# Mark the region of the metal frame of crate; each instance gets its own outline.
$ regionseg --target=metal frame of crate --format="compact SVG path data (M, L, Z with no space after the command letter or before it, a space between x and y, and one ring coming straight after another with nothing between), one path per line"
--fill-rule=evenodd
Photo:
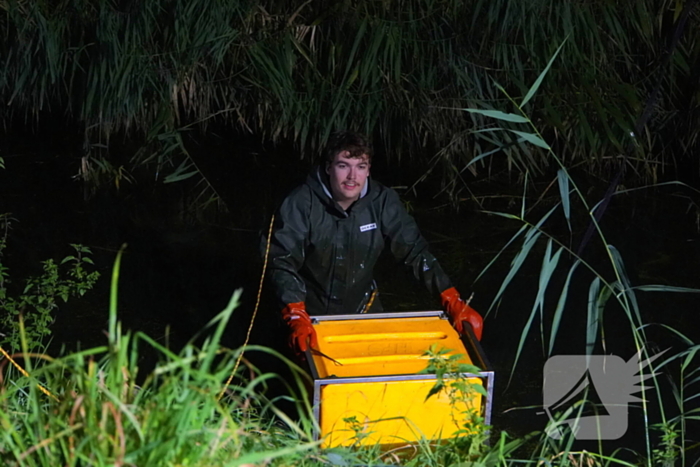
M321 413L321 394L323 386L331 384L366 383L376 382L413 381L419 380L423 381L436 380L436 376L432 374L406 374L375 376L321 378L313 362L313 354L307 349L306 356L314 382L313 399L313 415L319 425ZM476 338L469 323L464 322L464 333L460 335L460 339L474 365L482 369L480 373L462 373L462 376L472 378L477 377L484 381L487 394L486 399L482 405L482 415L485 425L490 425L493 400L493 391L495 374L479 342ZM398 312L367 314L337 315L322 315L312 316L312 322L315 324L326 321L359 320L406 318L437 317L448 319L443 311L420 311L418 312ZM319 440L321 433L317 430L315 434L315 439Z

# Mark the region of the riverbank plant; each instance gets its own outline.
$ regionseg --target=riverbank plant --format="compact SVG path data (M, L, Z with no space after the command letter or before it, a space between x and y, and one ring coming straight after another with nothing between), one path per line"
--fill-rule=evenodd
M260 347L231 350L220 347L220 339L238 303L240 293L234 294L228 306L212 321L197 345L192 342L176 353L143 333L123 333L117 317L118 260L115 265L106 345L55 358L29 352L26 339L22 339L22 351L11 356L30 373L24 377L3 359L0 386L0 461L9 467L146 465L153 466L269 465L322 466L386 465L476 467L539 465L577 467L651 465L691 465L694 446L685 436L687 425L698 418L697 399L698 367L695 355L700 348L685 337L686 350L667 356L653 367L656 372L667 370L674 362L679 364L672 392L678 407L674 416L669 409L662 411L661 436L655 440L653 419L659 413L650 406L663 398L652 395L643 410L650 418L645 430L649 444L648 455L627 450L607 450L603 441L597 451L579 449L573 431L565 430L557 440L547 435L548 429L515 440L493 426L490 446L481 432L475 439L472 433L439 444L427 439L403 448L401 453L374 448L338 448L322 450L313 438L315 425L308 402L303 373L293 362L284 360L296 376L288 387L287 399L296 403L296 416L290 416L265 397L267 386L278 376L262 373L245 364L220 399L219 395L241 352L266 352L277 358L284 358ZM435 391L450 390L456 403L474 389L453 375L465 370L433 348L428 371L439 375ZM550 423L568 427L564 422L583 415L583 402L558 416ZM146 373L140 367L140 355L146 352L158 354L158 364ZM610 296L617 300L623 291L618 286ZM657 391L663 390L658 378L652 381ZM531 227L544 231L545 223L538 222ZM472 424L474 414L467 414Z
M24 377L2 360L0 391L0 462L9 467L148 465L153 466L290 466L390 466L515 467L524 465L580 467L650 465L672 465L684 460L689 447L683 440L683 424L697 416L697 410L689 410L676 418L667 418L661 441L653 448L652 457L631 462L618 452L577 450L574 434L566 429L557 440L547 435L547 430L516 439L492 426L489 445L485 431L474 432L473 427L479 424L479 414L463 413L470 428L456 438L439 443L425 439L396 451L370 447L321 449L313 437L315 427L302 370L271 350L255 346L233 350L220 347L220 339L237 306L241 292L235 292L225 310L215 317L201 336L202 345L188 344L176 353L143 333L124 333L117 318L116 305L119 260L115 266L106 345L55 358L28 352L26 339L22 339L23 351L10 356L30 373ZM230 386L222 387L242 352L262 352L283 359L295 377L287 383L287 399L297 405L294 417L282 411L264 394L276 375L261 373L247 363L243 365ZM459 374L478 370L456 364L456 359L433 347L426 372L437 374L436 386L426 397L446 389L455 404L461 404L476 389ZM675 359L682 361L683 384L676 389L679 403L692 403L699 369L694 364L697 345L667 359L657 370ZM139 367L142 353L158 354L158 362L153 369L145 372ZM551 422L558 423L572 414L566 412ZM571 410L581 410L581 404Z
M481 369L471 364L461 363L464 355L456 353L452 353L450 349L439 348L434 343L423 355L428 358L428 364L423 373L434 374L436 378L435 384L426 396L426 400L442 392L447 394L449 402L453 409L452 415L454 423L461 428L455 433L456 437L450 444L451 454L456 457L464 457L468 459L479 459L489 452L488 446L490 427L485 424L485 420L481 411L473 407L472 402L475 397L480 397L485 405L488 395L483 385L463 375L480 373Z
M0 310L0 344L12 350L20 350L20 314L24 321L24 338L29 349L36 350L44 347L51 333L50 327L55 318L60 304L82 296L94 286L99 277L99 272L89 270L94 266L90 256L91 250L83 245L71 244L74 254L64 257L60 262L50 259L42 261L42 273L25 279L20 283L17 277L12 276L10 270L3 260L7 247L8 234L14 219L8 214L1 214L0 219Z
M397 465L434 466L484 459L484 466L494 466L502 462L521 442L503 437L494 449L487 449L482 433L471 449L457 450L457 441L440 444L427 440L403 448L401 455L376 448L337 448L321 450L313 435L316 425L312 417L303 372L296 365L270 350L254 346L232 350L220 347L220 340L239 301L240 291L234 294L225 310L213 319L201 337L203 344L189 343L178 354L143 333L124 333L117 318L116 305L119 262L118 256L112 280L112 293L106 345L76 352L58 358L27 352L27 339L22 339L22 351L7 356L2 362L0 385L0 459L3 466L18 467L137 465L160 466L296 465L303 466ZM242 366L231 385L222 387L244 350L248 352L265 352L284 361L296 379L287 384L287 399L296 403L295 417L283 412L265 394L268 386L277 375L262 374L248 364ZM449 372L464 368L454 368L453 362L436 352L427 371L435 371L440 377L434 393L446 387L462 392L472 390L456 379L451 381ZM143 352L158 354L158 362L152 370L144 372L138 367ZM14 370L20 363L28 374Z
M574 455L573 449L577 442L575 430L558 434L559 440L545 438L538 445L536 456L548 463L570 463L574 465L602 465L614 462L642 465L695 465L691 458L700 459L696 442L689 434L689 426L697 427L700 420L700 395L697 353L700 346L685 333L665 325L646 321L643 293L698 294L700 289L660 284L634 284L627 270L621 253L609 240L601 226L600 217L611 197L644 189L678 188L695 195L698 191L679 182L671 182L629 190L618 189L599 200L591 201L579 187L562 159L546 141L524 108L541 83L556 55L522 100L511 97L505 89L501 88L514 113L475 108L463 109L468 113L481 115L495 122L489 128L490 137L503 146L514 138L519 146L533 145L546 151L549 157L559 168L551 185L558 186L559 199L547 207L537 206L544 195L540 195L537 202L528 205L528 172L525 173L522 200L515 212L487 211L482 213L512 220L518 230L481 273L485 274L497 261L504 261L507 254L512 254L509 268L493 299L492 310L503 300L510 286L522 273L525 264L540 264L532 301L516 347L509 379L512 383L525 348L534 341L541 345L543 361L555 356L558 348L588 358L597 355L610 355L612 349L621 350L613 341L631 342L624 359L637 367L630 377L640 385L624 389L638 396L638 404L631 404L630 422L642 435L633 443L642 448L611 448L611 443L602 434L597 440L597 451ZM544 432L552 434L564 426L569 430L580 425L585 417L605 413L606 407L588 389L570 401L570 406L557 414ZM572 228L572 221L582 217L590 228L588 233L578 236ZM576 333L577 346L561 342L565 326L572 324L581 330L577 333L565 332L568 340ZM587 301L583 304L572 303L573 289L587 290ZM619 329L621 315L628 329ZM474 159L487 158L493 153L487 152ZM659 338L670 348L659 348ZM581 209L585 216L577 216L574 209ZM611 328L609 321L619 323ZM674 310L676 314L690 310Z
M0 393L0 461L3 466L73 466L142 465L157 466L252 465L313 448L316 444L309 435L311 429L306 418L296 423L262 396L273 375L259 375L254 368L246 367L252 378L244 378L229 386L221 399L218 395L240 352L219 348L220 338L239 299L240 291L234 294L228 306L210 324L209 333L200 347L189 343L177 354L142 333L123 333L116 316L116 290L113 291L106 345L73 353L59 358L27 352L28 342L22 333L22 351L11 357L24 366L30 376L23 376L4 360ZM154 369L145 374L139 370L141 352L157 353L159 360ZM304 406L305 394L297 394L300 406ZM50 395L38 390L37 384L47 389ZM249 347L249 351L271 351ZM115 271L113 284L119 274Z

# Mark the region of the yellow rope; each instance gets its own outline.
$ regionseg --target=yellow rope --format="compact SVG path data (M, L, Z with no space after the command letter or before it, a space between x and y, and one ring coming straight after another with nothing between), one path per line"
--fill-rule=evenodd
M377 289L375 288L372 292L372 293L369 300L367 304L362 311L363 314L368 312L374 301L377 293Z
M218 396L219 401L222 397L226 388L230 384L236 373L242 359L245 347L248 344L252 329L259 306L261 298L261 294L267 265L270 247L272 231L274 220L274 215L273 215L270 222L265 253L263 266L256 303L249 327L248 328L245 340L240 354L235 364L232 372Z
M13 359L0 345L0 351L9 361L11 363L27 378L31 375L13 360ZM59 401L59 399L49 391L45 388L39 384L37 384L38 389L42 391L43 393L57 401Z

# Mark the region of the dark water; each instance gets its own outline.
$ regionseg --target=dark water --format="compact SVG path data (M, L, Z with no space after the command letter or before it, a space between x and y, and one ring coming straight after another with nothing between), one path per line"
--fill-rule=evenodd
M223 344L233 347L241 344L251 319L261 271L258 247L260 232L266 230L270 215L285 193L302 181L310 164L281 153L252 156L261 148L243 145L233 147L214 144L199 150L198 162L223 202L204 211L186 211L200 189L189 184L157 185L143 182L112 187L85 201L82 184L71 178L77 171L79 159L54 147L36 147L24 153L5 152L6 170L0 172L0 212L10 212L17 220L10 233L4 262L16 278L39 272L41 259L66 257L71 242L89 246L102 279L84 299L64 304L56 314L50 351L103 344L108 310L109 277L117 250L127 242L120 279L119 312L125 328L143 331L176 349L186 342L225 306L234 290L243 288L242 304L229 327ZM522 224L481 212L475 202L466 201L458 212L443 205L445 201L431 199L434 187L420 187L418 197L406 196L432 249L463 294L475 291L474 307L486 314L483 346L497 374L494 411L494 426L519 436L545 427L547 419L542 413L542 370L545 359L539 318L535 320L511 379L516 350L536 296L544 242L537 247L501 300L489 309L521 241L510 247L477 283L473 282ZM607 240L621 251L632 285L659 284L700 288L700 234L698 196L679 186L615 197L601 224ZM651 347L681 351L685 346L661 325L666 325L684 333L696 343L700 338L698 314L700 294L638 293L641 312L646 323L656 323L646 331ZM386 310L436 310L440 304L412 282L412 278L385 255L375 271ZM585 327L588 287L594 275L580 266L572 282L566 313L554 349L554 354L582 354L585 350ZM627 359L635 353L629 323L622 310L611 304L604 314L605 346L599 341L596 353L615 354ZM263 299L250 343L270 346L287 354L284 329L268 294ZM473 184L484 209L519 214L520 200L509 184ZM572 260L564 255L562 264L552 278L544 313L544 333L548 336L555 303ZM569 238L567 224L559 213L545 226L563 242L575 248L586 219L573 218L574 235ZM632 407L628 435L608 445L643 449L641 411ZM584 257L607 278L612 276L599 239L590 244ZM526 218L535 222L557 201L549 196L536 205L540 191L533 189ZM401 185L408 176L378 161L373 175L391 185ZM284 369L269 358L250 357L262 369L284 373ZM691 443L698 440L697 425L690 424L685 435ZM666 412L672 416L677 412L669 396L665 398ZM670 385L663 379L666 397L671 394ZM145 353L143 367L154 364ZM582 448L595 450L597 446L581 443ZM677 365L668 374L677 378ZM591 185L593 193L606 187Z

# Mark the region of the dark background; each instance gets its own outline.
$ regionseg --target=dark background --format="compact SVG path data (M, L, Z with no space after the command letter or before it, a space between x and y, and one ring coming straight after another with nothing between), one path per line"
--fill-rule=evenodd
M89 246L102 279L84 298L70 301L57 310L48 352L55 355L71 349L104 344L107 325L110 274L117 251L126 242L120 278L118 311L125 329L143 331L176 350L189 340L226 304L235 289L243 289L241 306L236 310L223 341L227 347L241 346L253 315L262 267L258 246L275 208L287 192L303 181L312 164L311 158L302 159L291 144L265 144L249 136L228 135L214 130L187 140L188 150L220 198L214 208L190 209L200 186L188 181L166 185L138 175L136 182L104 187L88 197L82 183L74 177L81 161L74 153L78 138L56 118L51 124L14 128L1 139L6 166L0 173L0 212L10 212L14 218L3 262L15 280L40 273L40 261L70 254L69 242ZM389 185L397 187L451 278L464 295L475 292L474 307L486 315L483 346L497 374L493 425L519 435L544 428L541 387L544 359L539 319L535 320L511 380L511 372L519 341L537 291L544 241L538 247L499 302L491 303L521 242L511 245L475 284L476 276L492 261L520 226L518 222L487 214L489 210L519 214L523 194L507 175L469 183L474 197L456 206L440 195L440 184L431 178L408 193L404 188L421 176L420 167L392 166L379 147L371 175ZM695 191L679 184L615 196L601 224L607 240L620 250L632 283L700 287L698 268L700 232ZM680 341L661 325L668 325L697 342L700 336L697 318L699 296L695 294L638 293L649 344L656 350L685 348ZM388 254L383 256L376 270L385 310L438 310L439 300L429 296ZM581 354L584 348L587 296L592 274L580 266L574 278L554 354ZM250 343L269 346L291 357L286 344L286 331L268 289L264 289ZM629 359L634 352L629 320L612 302L604 314L605 345L599 341L597 351ZM534 180L526 200L529 220L536 221L559 200L556 190L545 191L552 179ZM561 215L547 224L551 232L574 247L588 223L584 215L572 218L573 235ZM571 261L566 257L552 279L544 323L548 323ZM600 240L593 240L583 257L605 275L610 273ZM574 172L591 198L602 195L607 182ZM261 370L286 374L285 366L270 357L248 356ZM631 429L621 444L641 442L640 410L631 409ZM144 371L156 364L151 354L143 352L141 366Z

